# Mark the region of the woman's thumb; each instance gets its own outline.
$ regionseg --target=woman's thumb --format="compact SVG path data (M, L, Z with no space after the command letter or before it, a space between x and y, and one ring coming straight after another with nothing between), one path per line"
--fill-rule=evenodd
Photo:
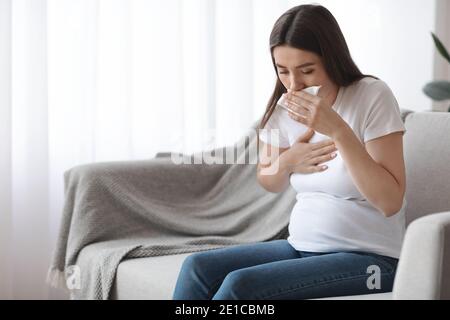
M309 142L310 138L311 139L315 132L313 129L309 128L304 134L297 139L298 142Z

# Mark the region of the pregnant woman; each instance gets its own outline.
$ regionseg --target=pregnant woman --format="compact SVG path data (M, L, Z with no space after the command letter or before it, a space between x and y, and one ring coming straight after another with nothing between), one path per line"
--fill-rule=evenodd
M302 5L290 9L277 20L270 37L270 46L273 64L277 75L277 83L262 120L258 144L261 150L257 176L260 185L272 193L284 192L290 185L297 193L297 201L291 213L288 239L241 245L192 254L183 263L173 296L174 299L305 299L391 292L405 228L405 171L402 140L405 129L398 104L390 88L380 79L362 74L353 61L338 23L327 9L319 5ZM318 95L305 92L306 88L319 87ZM280 108L278 102L283 98L290 111ZM278 139L269 139L271 130L276 130Z

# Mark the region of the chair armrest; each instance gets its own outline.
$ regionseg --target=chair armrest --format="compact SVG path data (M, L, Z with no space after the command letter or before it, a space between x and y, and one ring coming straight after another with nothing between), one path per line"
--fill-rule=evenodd
M409 225L406 232L400 257L393 289L393 299L400 300L407 300L411 299L420 300L429 300L450 299L450 212L444 212L425 216L414 221Z

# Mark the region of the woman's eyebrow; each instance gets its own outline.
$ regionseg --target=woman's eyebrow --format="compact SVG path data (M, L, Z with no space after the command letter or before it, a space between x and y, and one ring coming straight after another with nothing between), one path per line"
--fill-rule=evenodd
M295 69L303 68L306 67L310 66L315 65L315 63L309 62L304 64L303 64L295 67ZM277 63L276 66L280 68L284 68L286 69L288 68Z

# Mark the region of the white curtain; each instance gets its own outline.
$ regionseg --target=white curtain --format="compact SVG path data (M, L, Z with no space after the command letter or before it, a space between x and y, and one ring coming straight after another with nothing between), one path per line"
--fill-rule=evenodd
M436 27L437 35L446 46L450 52L450 0L436 0ZM450 65L440 54L437 50L435 50L434 61L434 80L450 80ZM450 100L445 100L447 101L435 102L433 104L433 110L446 112L449 111L450 104Z
M275 83L275 76L268 49L269 34L276 19L289 8L307 1L269 0L0 0L0 298L23 298L44 299L54 296L44 281L57 234L63 205L63 172L74 166L91 162L148 159L161 151L192 152L233 143L262 115ZM405 108L429 109L430 103L420 92L420 86L433 77L434 48L428 36L435 23L435 1L407 0L392 1L382 0L329 0L320 2L329 8L340 22L356 61L363 72L378 75L391 85Z

